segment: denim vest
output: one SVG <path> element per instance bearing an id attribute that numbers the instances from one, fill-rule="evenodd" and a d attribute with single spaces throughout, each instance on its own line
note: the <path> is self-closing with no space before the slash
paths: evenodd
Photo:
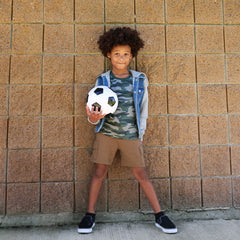
<path id="1" fill-rule="evenodd" d="M 139 138 L 142 140 L 145 132 L 146 126 L 146 121 L 148 117 L 148 93 L 147 88 L 148 84 L 148 80 L 145 74 L 143 73 L 132 70 L 129 71 L 132 73 L 133 79 L 133 95 L 134 103 L 136 114 L 137 125 Z M 104 73 L 97 77 L 96 85 L 94 86 L 100 86 L 102 85 L 110 87 L 110 71 L 109 71 L 105 73 Z M 99 132 L 103 125 L 106 118 L 102 118 L 96 127 L 95 132 Z"/>

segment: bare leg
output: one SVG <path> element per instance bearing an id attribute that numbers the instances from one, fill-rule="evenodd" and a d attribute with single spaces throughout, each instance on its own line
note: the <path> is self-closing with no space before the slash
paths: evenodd
<path id="1" fill-rule="evenodd" d="M 136 168 L 135 167 L 131 169 L 133 169 L 133 173 L 136 178 L 140 184 L 140 185 L 142 189 L 149 201 L 155 213 L 157 213 L 161 211 L 161 208 L 159 202 L 157 198 L 156 193 L 152 184 L 147 175 L 146 171 L 144 167 Z"/>
<path id="2" fill-rule="evenodd" d="M 96 163 L 95 166 L 95 168 L 91 183 L 90 188 L 89 195 L 88 208 L 88 212 L 91 213 L 95 213 L 95 208 L 100 190 L 102 185 L 102 182 L 106 176 L 108 169 L 108 165 L 105 165 Z"/>

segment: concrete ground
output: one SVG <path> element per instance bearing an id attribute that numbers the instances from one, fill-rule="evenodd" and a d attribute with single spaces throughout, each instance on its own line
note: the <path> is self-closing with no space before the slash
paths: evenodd
<path id="1" fill-rule="evenodd" d="M 175 222 L 178 228 L 178 234 L 165 234 L 160 229 L 156 228 L 153 222 L 131 222 L 111 223 L 97 223 L 92 234 L 77 234 L 77 225 L 66 226 L 32 227 L 26 228 L 22 227 L 14 228 L 0 228 L 0 239 L 3 240 L 56 240 L 153 240 L 157 239 L 166 240 L 215 240 L 234 240 L 240 238 L 240 220 L 225 220 L 220 219 L 216 220 L 199 220 L 189 221 L 185 220 L 181 221 L 179 220 Z"/>

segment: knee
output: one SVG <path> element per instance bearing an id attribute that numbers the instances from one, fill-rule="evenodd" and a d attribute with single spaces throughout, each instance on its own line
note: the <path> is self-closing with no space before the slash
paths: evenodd
<path id="1" fill-rule="evenodd" d="M 97 164 L 96 164 L 94 172 L 94 177 L 100 180 L 103 180 L 106 176 L 108 170 L 108 166 L 107 165 Z"/>

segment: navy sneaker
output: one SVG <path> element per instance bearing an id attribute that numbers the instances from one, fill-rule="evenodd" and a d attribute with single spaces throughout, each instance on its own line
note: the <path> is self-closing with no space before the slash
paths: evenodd
<path id="1" fill-rule="evenodd" d="M 91 233 L 95 225 L 95 214 L 90 213 L 86 213 L 86 214 L 83 218 L 81 222 L 79 223 L 78 228 L 78 233 Z"/>
<path id="2" fill-rule="evenodd" d="M 177 228 L 173 222 L 168 218 L 169 217 L 165 215 L 163 211 L 160 212 L 156 214 L 155 215 L 155 226 L 159 228 L 165 233 L 177 233 Z"/>

